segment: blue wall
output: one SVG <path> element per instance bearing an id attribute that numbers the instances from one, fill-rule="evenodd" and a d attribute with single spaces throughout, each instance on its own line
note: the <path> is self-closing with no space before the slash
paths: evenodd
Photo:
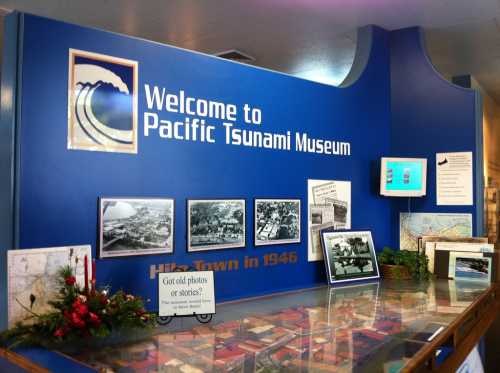
<path id="1" fill-rule="evenodd" d="M 422 30 L 418 28 L 410 28 L 391 32 L 390 38 L 391 70 L 391 156 L 423 157 L 428 159 L 427 185 L 427 196 L 422 198 L 411 198 L 411 212 L 430 212 L 469 213 L 473 215 L 473 234 L 482 234 L 483 195 L 482 178 L 483 169 L 482 126 L 482 109 L 479 92 L 454 85 L 442 78 L 432 65 L 426 53 Z M 463 152 L 472 150 L 474 158 L 474 172 L 476 176 L 473 189 L 475 206 L 436 206 L 436 152 Z M 408 212 L 408 198 L 393 198 L 392 203 L 392 211 L 391 226 L 397 228 L 392 231 L 392 242 L 398 244 L 399 240 L 399 212 Z"/>
<path id="2" fill-rule="evenodd" d="M 150 265 L 164 263 L 190 264 L 194 260 L 216 261 L 238 259 L 242 264 L 244 256 L 261 256 L 266 253 L 296 251 L 299 258 L 298 264 L 216 273 L 216 292 L 218 301 L 310 286 L 324 282 L 323 262 L 307 263 L 307 179 L 351 180 L 352 184 L 352 229 L 372 229 L 376 247 L 382 247 L 390 238 L 390 206 L 385 199 L 378 196 L 377 176 L 368 170 L 390 149 L 390 120 L 389 33 L 373 26 L 371 49 L 367 66 L 359 79 L 348 87 L 340 89 L 155 43 L 22 14 L 21 18 L 19 53 L 22 82 L 18 92 L 22 105 L 18 113 L 20 168 L 16 178 L 19 189 L 19 231 L 17 248 L 30 248 L 91 243 L 95 255 L 97 223 L 97 201 L 100 196 L 138 196 L 171 197 L 176 199 L 175 254 L 99 260 L 97 264 L 97 281 L 141 294 L 156 303 L 156 282 L 149 280 Z M 67 150 L 68 48 L 74 48 L 139 61 L 139 150 L 137 155 Z M 352 156 L 345 157 L 238 147 L 224 144 L 222 125 L 217 123 L 217 144 L 211 144 L 165 140 L 153 135 L 143 137 L 141 112 L 147 111 L 143 84 L 154 84 L 174 92 L 183 89 L 192 96 L 233 103 L 240 107 L 245 103 L 262 108 L 263 120 L 260 130 L 270 132 L 307 132 L 309 136 L 350 142 Z M 245 198 L 247 202 L 247 248 L 190 254 L 186 252 L 186 198 L 230 197 Z M 302 199 L 302 244 L 254 248 L 253 243 L 253 201 L 254 197 L 293 197 Z M 246 126 L 240 121 L 239 128 Z"/>
<path id="3" fill-rule="evenodd" d="M 15 234 L 17 214 L 16 201 L 17 197 L 15 179 L 17 163 L 16 122 L 16 114 L 18 110 L 16 97 L 18 81 L 17 69 L 18 65 L 18 46 L 17 42 L 18 20 L 17 16 L 6 17 L 4 24 L 4 33 L 2 71 L 1 79 L 0 132 L 0 247 L 0 331 L 6 326 L 7 292 L 7 274 L 6 251 L 10 248 L 15 248 Z"/>
<path id="4" fill-rule="evenodd" d="M 216 273 L 216 294 L 219 301 L 311 286 L 324 282 L 323 262 L 307 263 L 307 179 L 351 180 L 352 185 L 352 229 L 371 229 L 378 250 L 385 245 L 397 246 L 399 239 L 399 211 L 407 211 L 407 200 L 379 197 L 379 161 L 381 156 L 411 156 L 428 158 L 428 196 L 412 201 L 412 210 L 424 212 L 477 212 L 482 206 L 480 188 L 482 164 L 481 131 L 477 125 L 480 112 L 476 92 L 454 86 L 439 77 L 428 61 L 418 28 L 388 32 L 376 27 L 364 28 L 357 54 L 362 60 L 355 64 L 353 71 L 362 72 L 356 81 L 350 76 L 344 88 L 336 88 L 155 43 L 22 14 L 8 15 L 7 42 L 2 81 L 2 151 L 8 156 L 0 168 L 1 176 L 15 175 L 7 185 L 2 183 L 7 211 L 3 211 L 0 264 L 5 268 L 5 251 L 9 248 L 28 248 L 91 244 L 96 256 L 98 196 L 172 197 L 176 200 L 174 254 L 98 260 L 97 281 L 152 298 L 151 308 L 156 308 L 156 282 L 149 279 L 150 266 L 164 263 L 191 264 L 195 259 L 210 262 L 238 259 L 241 267 L 245 256 L 262 256 L 267 253 L 296 251 L 299 259 L 297 264 Z M 67 150 L 68 48 L 74 48 L 139 61 L 139 150 L 137 155 Z M 142 114 L 146 109 L 144 84 L 157 85 L 175 93 L 182 89 L 192 96 L 236 104 L 240 108 L 247 103 L 262 110 L 263 122 L 259 130 L 269 132 L 307 132 L 310 136 L 350 142 L 352 156 L 345 157 L 240 147 L 223 144 L 223 126 L 215 121 L 217 144 L 164 140 L 155 135 L 143 136 Z M 246 248 L 187 254 L 186 249 L 186 198 L 245 198 L 247 203 L 247 243 Z M 253 201 L 254 197 L 285 197 L 302 199 L 302 244 L 255 248 L 253 244 Z M 476 157 L 476 207 L 437 207 L 435 199 L 435 152 L 473 151 Z M 240 113 L 237 125 L 241 129 L 250 127 L 242 122 Z M 163 114 L 170 120 L 185 117 Z M 480 214 L 475 214 L 474 223 L 480 225 Z M 0 307 L 5 310 L 4 295 Z M 8 100 L 17 105 L 5 105 Z"/>

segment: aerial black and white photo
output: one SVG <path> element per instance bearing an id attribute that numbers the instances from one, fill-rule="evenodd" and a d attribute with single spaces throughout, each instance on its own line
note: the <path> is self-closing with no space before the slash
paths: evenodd
<path id="1" fill-rule="evenodd" d="M 255 199 L 255 221 L 254 228 L 256 246 L 263 245 L 294 243 L 299 243 L 301 239 L 300 224 L 300 199 Z"/>
<path id="2" fill-rule="evenodd" d="M 338 232 L 328 231 L 322 233 L 322 239 L 327 266 L 328 275 L 331 283 L 343 281 L 350 281 L 359 279 L 378 278 L 379 274 L 371 232 L 367 231 L 363 232 Z"/>
<path id="3" fill-rule="evenodd" d="M 191 252 L 219 249 L 245 247 L 245 199 L 214 199 L 212 200 L 188 200 L 188 251 Z"/>
<path id="4" fill-rule="evenodd" d="M 151 199 L 133 198 L 100 198 L 100 257 L 105 258 L 122 256 L 173 253 L 174 209 L 174 200 L 155 198 Z"/>

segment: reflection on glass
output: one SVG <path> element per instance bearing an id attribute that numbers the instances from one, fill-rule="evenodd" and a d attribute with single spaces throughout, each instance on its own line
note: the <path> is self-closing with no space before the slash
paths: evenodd
<path id="1" fill-rule="evenodd" d="M 480 283 L 440 280 L 423 283 L 408 281 L 386 281 L 336 288 L 321 288 L 219 306 L 215 321 L 207 325 L 198 325 L 191 321 L 178 320 L 141 341 L 132 343 L 120 340 L 118 345 L 72 353 L 72 357 L 95 368 L 108 372 L 275 372 L 283 371 L 290 372 L 398 372 L 410 358 L 462 312 L 488 287 Z"/>

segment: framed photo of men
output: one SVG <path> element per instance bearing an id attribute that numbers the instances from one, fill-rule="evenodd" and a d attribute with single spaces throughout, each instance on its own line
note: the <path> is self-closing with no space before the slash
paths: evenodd
<path id="1" fill-rule="evenodd" d="M 254 204 L 254 240 L 255 246 L 298 243 L 301 243 L 301 203 L 300 199 L 255 199 Z"/>

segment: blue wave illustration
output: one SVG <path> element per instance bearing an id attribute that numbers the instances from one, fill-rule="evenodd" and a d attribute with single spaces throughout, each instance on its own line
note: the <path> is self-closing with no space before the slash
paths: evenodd
<path id="1" fill-rule="evenodd" d="M 76 118 L 80 127 L 91 140 L 97 144 L 107 144 L 111 143 L 126 144 L 132 144 L 133 128 L 133 100 L 131 95 L 123 92 L 111 84 L 102 81 L 98 81 L 94 84 L 80 82 L 76 85 L 75 96 L 76 98 L 74 107 Z"/>

